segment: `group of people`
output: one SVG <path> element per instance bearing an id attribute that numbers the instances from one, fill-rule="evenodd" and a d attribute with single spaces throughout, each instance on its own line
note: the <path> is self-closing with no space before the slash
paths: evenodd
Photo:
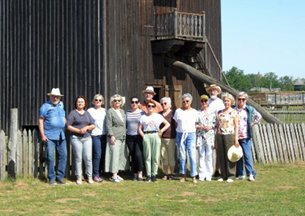
<path id="1" fill-rule="evenodd" d="M 257 174 L 253 169 L 251 153 L 251 127 L 261 121 L 261 115 L 252 107 L 246 104 L 248 96 L 245 92 L 240 92 L 237 97 L 237 107 L 231 108 L 235 101 L 233 96 L 228 93 L 222 94 L 222 100 L 217 96 L 221 94 L 221 88 L 214 84 L 206 88 L 209 95 L 202 95 L 200 99 L 201 107 L 198 111 L 192 107 L 193 96 L 188 93 L 182 95 L 182 107 L 172 111 L 171 97 L 164 97 L 158 102 L 152 99 L 156 94 L 152 86 L 148 86 L 143 92 L 146 101 L 141 102 L 136 96 L 130 98 L 131 109 L 125 112 L 122 108 L 126 99 L 117 93 L 110 98 L 110 107 L 107 111 L 104 107 L 104 97 L 100 94 L 96 94 L 92 101 L 93 106 L 87 110 L 88 102 L 84 96 L 78 96 L 75 100 L 74 105 L 75 109 L 71 111 L 66 119 L 63 104 L 60 100 L 62 96 L 58 88 L 53 88 L 50 94 L 50 100 L 43 104 L 40 109 L 39 126 L 42 141 L 47 142 L 48 158 L 47 162 L 49 183 L 53 185 L 60 184 L 67 184 L 64 180 L 67 156 L 67 150 L 64 130 L 65 126 L 70 132 L 70 139 L 75 160 L 77 184 L 82 184 L 82 161 L 84 161 L 88 183 L 104 181 L 101 172 L 112 173 L 111 182 L 118 183 L 124 180 L 118 173 L 130 169 L 130 156 L 134 181 L 157 182 L 157 176 L 159 157 L 161 158 L 164 172 L 163 180 L 175 180 L 175 150 L 177 145 L 179 152 L 179 171 L 182 175 L 181 182 L 185 182 L 187 171 L 186 164 L 188 152 L 190 167 L 190 174 L 193 183 L 197 183 L 197 174 L 200 181 L 211 181 L 212 177 L 219 177 L 218 181 L 234 182 L 235 178 L 245 179 L 244 166 L 249 180 L 253 182 Z M 231 161 L 227 154 L 232 146 L 243 149 L 243 156 L 236 163 Z M 56 175 L 54 167 L 54 152 L 55 148 L 58 156 L 58 165 Z M 199 174 L 197 170 L 197 149 L 199 154 Z M 216 165 L 214 168 L 213 153 L 216 149 Z M 144 166 L 146 173 L 145 181 L 143 177 Z"/>

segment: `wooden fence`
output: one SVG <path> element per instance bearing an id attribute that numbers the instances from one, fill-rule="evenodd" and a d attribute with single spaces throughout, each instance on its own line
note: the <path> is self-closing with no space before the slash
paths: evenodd
<path id="1" fill-rule="evenodd" d="M 305 123 L 300 124 L 283 124 L 279 125 L 275 124 L 261 124 L 253 127 L 253 142 L 252 155 L 254 163 L 270 164 L 271 163 L 293 163 L 305 160 Z M 16 148 L 16 154 L 14 155 L 15 169 L 17 176 L 46 178 L 46 173 L 45 164 L 40 162 L 39 157 L 43 147 L 39 140 L 39 132 L 35 129 L 33 130 L 29 130 L 17 131 Z M 4 131 L 0 131 L 0 180 L 6 178 L 8 170 L 10 166 L 8 162 L 9 148 L 9 139 L 5 136 Z M 75 174 L 75 166 L 73 162 L 74 160 L 68 134 L 67 135 L 67 160 L 65 177 L 70 178 L 74 178 Z"/>
<path id="2" fill-rule="evenodd" d="M 253 145 L 252 154 L 254 162 L 266 164 L 271 163 L 292 163 L 305 160 L 305 143 L 304 145 L 305 137 L 305 123 L 293 124 L 263 124 L 257 125 L 253 127 Z"/>

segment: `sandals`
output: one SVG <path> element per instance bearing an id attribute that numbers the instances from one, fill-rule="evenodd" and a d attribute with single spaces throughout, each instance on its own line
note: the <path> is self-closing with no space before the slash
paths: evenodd
<path id="1" fill-rule="evenodd" d="M 180 179 L 180 182 L 185 182 L 186 181 L 186 177 L 185 179 L 184 177 Z"/>
<path id="2" fill-rule="evenodd" d="M 162 179 L 163 180 L 168 180 L 169 179 L 169 175 L 167 174 L 166 173 Z"/>
<path id="3" fill-rule="evenodd" d="M 176 180 L 175 175 L 176 174 L 171 174 L 170 176 L 170 180 Z"/>

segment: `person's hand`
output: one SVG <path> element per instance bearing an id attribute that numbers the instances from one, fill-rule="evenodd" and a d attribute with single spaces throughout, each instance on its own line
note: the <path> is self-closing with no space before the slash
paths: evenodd
<path id="1" fill-rule="evenodd" d="M 240 146 L 238 141 L 235 141 L 235 147 L 237 148 L 241 147 Z"/>
<path id="2" fill-rule="evenodd" d="M 80 129 L 80 134 L 85 134 L 87 130 L 87 126 L 84 127 Z"/>
<path id="3" fill-rule="evenodd" d="M 116 140 L 114 136 L 111 136 L 110 141 L 111 144 L 114 145 L 115 145 Z"/>
<path id="4" fill-rule="evenodd" d="M 43 134 L 42 139 L 43 142 L 48 141 L 48 138 L 44 135 Z"/>
<path id="5" fill-rule="evenodd" d="M 159 137 L 161 138 L 163 133 L 162 132 L 160 129 L 158 132 Z"/>

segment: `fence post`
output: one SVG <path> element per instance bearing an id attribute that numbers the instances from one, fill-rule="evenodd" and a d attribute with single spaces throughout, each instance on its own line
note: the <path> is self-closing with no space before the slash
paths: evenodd
<path id="1" fill-rule="evenodd" d="M 173 29 L 174 33 L 173 31 L 174 35 L 174 38 L 177 39 L 178 29 L 177 31 L 178 26 L 178 22 L 177 18 L 178 20 L 178 15 L 177 8 L 174 9 L 173 18 Z"/>
<path id="2" fill-rule="evenodd" d="M 10 134 L 8 146 L 8 174 L 9 178 L 16 179 L 16 149 L 17 139 L 18 121 L 18 109 L 16 108 L 12 108 L 10 111 L 11 116 L 10 121 Z"/>
<path id="3" fill-rule="evenodd" d="M 6 163 L 5 165 L 5 156 L 7 148 L 6 149 L 5 139 L 5 135 L 3 130 L 0 130 L 0 180 L 4 180 L 5 176 L 5 172 L 6 172 L 5 167 Z"/>

